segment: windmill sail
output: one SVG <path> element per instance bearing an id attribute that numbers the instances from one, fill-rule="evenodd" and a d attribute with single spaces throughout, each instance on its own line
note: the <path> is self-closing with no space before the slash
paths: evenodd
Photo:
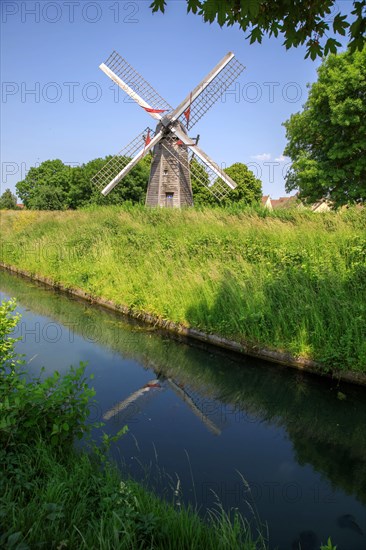
<path id="1" fill-rule="evenodd" d="M 215 78 L 189 106 L 189 121 L 187 126 L 190 130 L 206 113 L 224 94 L 225 92 L 236 79 L 244 69 L 244 66 L 234 57 L 219 74 Z M 178 119 L 183 123 L 188 123 L 184 112 Z"/>
<path id="2" fill-rule="evenodd" d="M 233 53 L 229 52 L 216 66 L 169 116 L 172 123 L 178 119 L 187 129 L 191 129 L 205 114 L 223 95 L 230 86 L 238 77 L 245 68 L 235 57 Z"/>
<path id="3" fill-rule="evenodd" d="M 136 160 L 131 168 L 132 169 L 145 155 L 151 149 L 151 144 L 156 136 L 154 130 L 147 128 L 142 132 L 116 155 L 110 159 L 96 175 L 92 179 L 93 182 L 101 192 L 112 182 L 117 184 L 116 179 L 122 172 L 124 172 L 120 179 L 128 173 L 126 169 L 131 163 L 131 161 Z"/>
<path id="4" fill-rule="evenodd" d="M 114 51 L 105 62 L 99 67 L 115 82 L 150 114 L 159 114 L 171 112 L 172 108 L 168 103 L 127 61 Z M 132 94 L 128 92 L 130 88 Z M 113 76 L 118 77 L 113 79 Z"/>
<path id="5" fill-rule="evenodd" d="M 194 147 L 187 147 L 173 135 L 162 140 L 161 143 L 167 154 L 173 157 L 176 162 L 171 164 L 172 167 L 175 166 L 175 170 L 182 170 L 176 167 L 180 165 L 184 170 L 188 170 L 193 178 L 201 185 L 205 187 L 214 195 L 217 200 L 222 200 L 231 189 L 225 181 L 228 177 L 219 166 L 210 159 L 209 163 L 194 154 Z M 188 157 L 181 154 L 181 149 L 188 149 Z M 233 188 L 237 185 L 233 182 Z"/>

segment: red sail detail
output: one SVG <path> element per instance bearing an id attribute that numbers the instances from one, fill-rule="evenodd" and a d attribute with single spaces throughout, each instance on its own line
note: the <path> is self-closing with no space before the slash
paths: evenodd
<path id="1" fill-rule="evenodd" d="M 190 105 L 185 112 L 184 110 L 184 113 L 183 113 L 187 121 L 188 124 L 189 122 L 191 109 Z"/>
<path id="2" fill-rule="evenodd" d="M 186 119 L 187 123 L 187 128 L 188 128 L 191 112 L 192 96 L 192 92 L 190 95 L 190 104 L 184 113 L 183 113 Z"/>
<path id="3" fill-rule="evenodd" d="M 145 147 L 149 145 L 151 141 L 150 132 L 150 130 L 148 130 L 147 135 L 145 139 Z"/>
<path id="4" fill-rule="evenodd" d="M 155 109 L 144 107 L 145 111 L 151 113 L 159 113 L 166 112 L 166 110 L 156 109 Z"/>
<path id="5" fill-rule="evenodd" d="M 174 143 L 176 143 L 176 145 L 180 146 L 185 145 L 183 141 L 182 140 L 178 140 Z M 197 145 L 197 143 L 193 143 L 194 142 L 187 144 L 191 147 L 193 147 Z"/>

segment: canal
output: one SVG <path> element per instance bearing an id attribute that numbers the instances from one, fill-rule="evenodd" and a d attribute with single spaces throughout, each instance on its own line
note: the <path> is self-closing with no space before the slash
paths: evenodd
<path id="1" fill-rule="evenodd" d="M 256 525 L 259 519 L 268 526 L 270 548 L 284 550 L 315 550 L 330 537 L 339 550 L 365 550 L 366 543 L 366 389 L 337 383 L 248 358 L 228 354 L 216 349 L 177 340 L 152 327 L 146 327 L 111 312 L 0 270 L 1 300 L 15 296 L 22 318 L 15 335 L 20 338 L 16 350 L 24 355 L 30 373 L 38 373 L 43 365 L 47 374 L 66 371 L 69 365 L 78 365 L 80 361 L 87 362 L 87 374 L 94 374 L 93 385 L 97 393 L 90 420 L 105 422 L 104 431 L 112 435 L 128 424 L 129 431 L 112 449 L 113 456 L 122 469 L 170 501 L 193 504 L 203 515 L 207 508 L 216 507 L 218 499 L 225 509 L 237 508 Z"/>

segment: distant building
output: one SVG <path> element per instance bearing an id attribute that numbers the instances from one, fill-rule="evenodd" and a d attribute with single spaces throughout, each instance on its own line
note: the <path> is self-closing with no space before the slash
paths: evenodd
<path id="1" fill-rule="evenodd" d="M 273 209 L 270 197 L 269 195 L 265 195 L 267 196 L 262 196 L 261 201 L 261 203 L 263 207 L 268 209 L 271 210 Z"/>
<path id="2" fill-rule="evenodd" d="M 311 205 L 310 207 L 313 212 L 321 212 L 330 211 L 331 209 L 331 204 L 329 201 L 325 200 L 321 200 Z"/>
<path id="3" fill-rule="evenodd" d="M 17 209 L 24 209 L 24 204 L 19 203 L 19 204 L 16 205 Z"/>
<path id="4" fill-rule="evenodd" d="M 290 197 L 281 197 L 278 199 L 271 199 L 272 207 L 273 209 L 282 208 L 286 207 Z"/>
<path id="5" fill-rule="evenodd" d="M 293 196 L 285 197 L 281 197 L 278 199 L 271 199 L 273 209 L 277 209 L 298 208 L 302 208 L 303 204 L 299 201 L 297 193 Z"/>
<path id="6" fill-rule="evenodd" d="M 304 205 L 299 201 L 297 194 L 289 197 L 281 197 L 278 199 L 271 199 L 270 195 L 262 196 L 261 203 L 264 208 L 271 210 L 281 208 L 300 208 Z"/>
<path id="7" fill-rule="evenodd" d="M 298 199 L 298 194 L 292 195 L 294 196 L 281 197 L 278 199 L 273 199 L 268 195 L 262 196 L 261 203 L 263 207 L 270 210 L 277 209 L 283 209 L 294 208 L 301 209 L 307 207 L 314 212 L 321 212 L 330 211 L 332 206 L 331 202 L 330 202 L 325 199 L 318 201 L 311 205 L 305 205 Z"/>

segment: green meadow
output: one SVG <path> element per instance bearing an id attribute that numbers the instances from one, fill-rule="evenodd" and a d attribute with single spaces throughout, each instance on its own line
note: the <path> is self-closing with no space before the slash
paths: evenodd
<path id="1" fill-rule="evenodd" d="M 131 309 L 254 346 L 261 346 L 316 360 L 326 370 L 366 372 L 366 210 L 353 209 L 317 214 L 304 210 L 280 210 L 272 212 L 257 208 L 152 209 L 127 205 L 92 208 L 67 212 L 1 211 L 1 262 L 47 277 L 70 288 L 77 288 Z"/>

